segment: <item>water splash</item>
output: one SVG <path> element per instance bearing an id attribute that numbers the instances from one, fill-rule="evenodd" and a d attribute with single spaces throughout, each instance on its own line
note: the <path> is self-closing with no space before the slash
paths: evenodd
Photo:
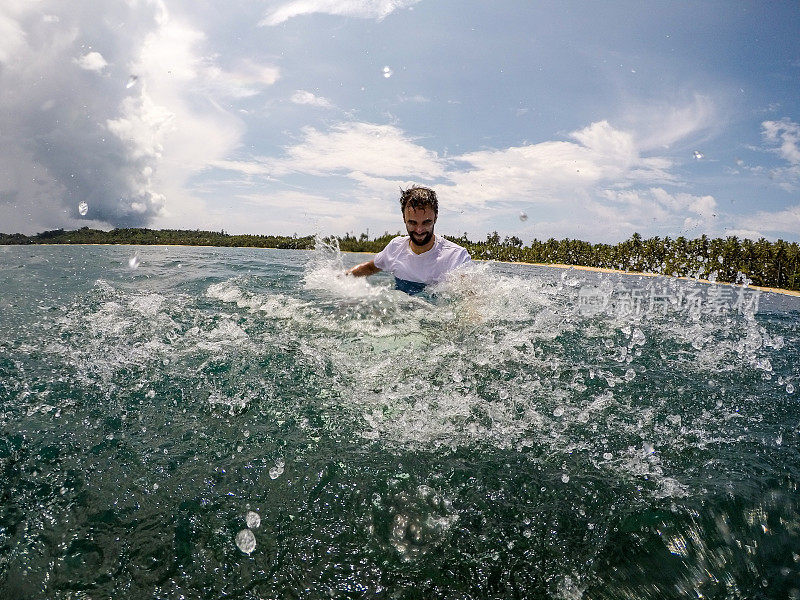
<path id="1" fill-rule="evenodd" d="M 249 555 L 256 549 L 256 539 L 254 534 L 251 529 L 247 528 L 240 531 L 236 534 L 235 542 L 240 551 Z"/>
<path id="2" fill-rule="evenodd" d="M 245 516 L 246 521 L 248 529 L 255 529 L 259 528 L 261 524 L 261 520 L 260 516 L 257 512 L 253 511 L 248 511 Z"/>
<path id="3" fill-rule="evenodd" d="M 302 577 L 308 566 L 292 556 L 319 556 L 319 568 L 352 563 L 364 588 L 400 590 L 405 584 L 430 585 L 432 598 L 452 591 L 442 579 L 415 579 L 418 568 L 479 565 L 481 572 L 528 597 L 578 593 L 586 585 L 628 598 L 634 583 L 617 574 L 652 564 L 639 558 L 678 549 L 664 577 L 684 586 L 705 573 L 703 560 L 751 561 L 760 588 L 766 565 L 796 570 L 796 564 L 763 554 L 772 539 L 793 539 L 794 508 L 748 496 L 768 479 L 786 483 L 775 495 L 791 499 L 796 481 L 796 431 L 785 422 L 798 420 L 789 390 L 797 343 L 793 319 L 728 310 L 695 317 L 670 308 L 663 313 L 580 313 L 577 294 L 585 283 L 609 292 L 627 284 L 646 296 L 653 281 L 497 264 L 478 264 L 435 287 L 427 298 L 410 298 L 392 289 L 389 275 L 359 280 L 335 276 L 363 258 L 343 255 L 333 247 L 309 253 L 180 249 L 146 251 L 148 273 L 169 273 L 162 280 L 97 273 L 68 300 L 47 299 L 50 309 L 26 311 L 29 323 L 0 348 L 4 386 L 0 391 L 0 420 L 8 433 L 0 442 L 0 460 L 8 475 L 9 499 L 27 530 L 51 531 L 44 511 L 79 535 L 96 525 L 69 511 L 85 489 L 97 496 L 109 538 L 95 537 L 94 546 L 47 549 L 59 561 L 79 560 L 69 576 L 74 589 L 92 586 L 112 597 L 111 585 L 97 579 L 100 550 L 113 565 L 116 528 L 130 531 L 127 567 L 156 575 L 126 581 L 149 596 L 204 582 L 219 597 L 246 584 L 234 567 L 281 556 L 287 577 Z M 749 551 L 730 543 L 704 515 L 729 498 L 728 537 L 754 542 Z M 243 516 L 250 534 L 235 545 L 252 560 L 223 551 L 242 524 L 243 503 L 258 496 L 262 507 Z M 173 526 L 183 545 L 177 550 L 148 533 Z M 352 579 L 334 574 L 319 580 L 344 595 Z M 54 451 L 80 466 L 85 481 L 53 462 Z M 478 597 L 486 580 L 463 579 L 458 584 Z M 670 289 L 673 294 L 691 294 L 701 284 L 680 281 Z M 80 252 L 112 252 L 124 262 L 126 249 L 92 248 Z M 45 502 L 28 491 L 51 487 L 53 497 Z M 171 584 L 169 568 L 181 560 L 180 580 Z M 281 589 L 257 588 L 265 598 L 280 595 Z M 255 554 L 255 516 L 262 520 Z M 17 319 L 2 321 L 6 332 Z"/>

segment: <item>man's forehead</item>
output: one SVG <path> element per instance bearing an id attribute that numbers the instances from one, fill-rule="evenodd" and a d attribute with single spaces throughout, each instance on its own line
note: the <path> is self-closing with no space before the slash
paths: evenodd
<path id="1" fill-rule="evenodd" d="M 432 207 L 422 207 L 418 208 L 407 206 L 405 212 L 406 219 L 423 220 L 427 218 L 434 219 L 435 217 L 435 213 Z"/>

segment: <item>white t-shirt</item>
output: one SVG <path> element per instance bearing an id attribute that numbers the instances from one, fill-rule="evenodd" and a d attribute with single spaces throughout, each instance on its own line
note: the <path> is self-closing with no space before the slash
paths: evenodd
<path id="1" fill-rule="evenodd" d="M 471 262 L 471 258 L 466 249 L 440 236 L 435 236 L 435 242 L 431 249 L 421 254 L 415 254 L 411 249 L 409 244 L 410 236 L 399 236 L 392 239 L 383 250 L 376 255 L 374 261 L 375 266 L 384 271 L 391 272 L 398 279 L 425 284 L 432 284 L 443 280 L 447 273 L 467 263 Z"/>

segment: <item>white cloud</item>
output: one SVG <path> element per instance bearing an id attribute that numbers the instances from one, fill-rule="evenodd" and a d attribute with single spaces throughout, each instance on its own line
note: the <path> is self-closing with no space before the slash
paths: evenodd
<path id="1" fill-rule="evenodd" d="M 327 98 L 317 96 L 310 92 L 302 90 L 298 90 L 291 96 L 291 102 L 302 105 L 309 105 L 324 108 L 330 108 L 333 106 Z"/>
<path id="2" fill-rule="evenodd" d="M 382 19 L 396 10 L 412 6 L 421 0 L 293 0 L 288 2 L 281 2 L 275 7 L 270 10 L 259 24 L 261 26 L 272 26 L 277 25 L 297 16 L 318 13 L 323 13 L 340 16 L 374 19 Z"/>
<path id="3" fill-rule="evenodd" d="M 253 176 L 265 176 L 268 178 L 271 169 L 269 165 L 257 160 L 246 161 L 238 160 L 216 160 L 209 162 L 208 166 L 211 167 L 236 172 L 248 177 Z"/>
<path id="4" fill-rule="evenodd" d="M 74 62 L 82 69 L 90 71 L 101 72 L 108 64 L 104 57 L 98 52 L 93 51 L 81 56 L 80 58 L 74 59 Z"/>
<path id="5" fill-rule="evenodd" d="M 264 234 L 290 234 L 295 232 L 301 235 L 320 233 L 324 235 L 333 233 L 342 234 L 347 231 L 364 232 L 364 214 L 377 216 L 372 222 L 389 231 L 397 231 L 400 226 L 399 209 L 394 212 L 390 209 L 386 198 L 376 198 L 367 194 L 349 193 L 344 197 L 331 196 L 291 190 L 279 190 L 271 192 L 259 192 L 240 194 L 231 197 L 230 205 L 237 206 L 236 210 L 228 210 L 223 206 L 205 206 L 203 213 L 212 222 L 224 222 L 227 230 L 245 233 Z M 394 195 L 398 195 L 395 188 Z"/>
<path id="6" fill-rule="evenodd" d="M 348 201 L 352 209 L 364 215 L 363 203 L 369 201 L 382 208 L 380 214 L 393 215 L 391 200 L 395 198 L 399 189 L 418 183 L 435 185 L 444 211 L 464 226 L 469 218 L 463 215 L 467 207 L 488 207 L 501 211 L 513 206 L 538 207 L 544 218 L 553 223 L 570 223 L 573 229 L 595 239 L 600 236 L 606 239 L 659 229 L 718 228 L 714 196 L 667 192 L 661 185 L 676 182 L 667 158 L 642 156 L 634 132 L 620 130 L 603 120 L 569 134 L 569 141 L 548 141 L 519 147 L 473 152 L 450 158 L 442 157 L 421 145 L 396 126 L 354 122 L 338 124 L 325 131 L 309 127 L 303 129 L 301 142 L 286 148 L 284 156 L 276 159 L 266 157 L 251 161 L 218 161 L 215 166 L 238 172 L 248 178 L 280 177 L 291 173 L 321 177 L 345 177 L 356 184 Z"/>
<path id="7" fill-rule="evenodd" d="M 480 204 L 491 201 L 513 200 L 540 203 L 557 203 L 576 197 L 585 197 L 602 184 L 629 185 L 634 182 L 645 183 L 669 182 L 675 178 L 667 171 L 672 162 L 661 157 L 641 157 L 631 133 L 615 129 L 606 121 L 599 121 L 569 135 L 577 142 L 551 141 L 499 150 L 491 150 L 468 153 L 454 158 L 454 163 L 466 163 L 463 167 L 449 171 L 447 175 L 453 186 L 446 193 L 457 205 Z"/>
<path id="8" fill-rule="evenodd" d="M 794 205 L 783 210 L 771 212 L 767 211 L 761 211 L 753 215 L 745 215 L 738 217 L 736 225 L 743 229 L 753 230 L 775 234 L 791 234 L 795 236 L 800 236 L 800 205 Z"/>
<path id="9" fill-rule="evenodd" d="M 400 96 L 399 101 L 405 103 L 409 102 L 414 103 L 422 104 L 430 102 L 430 99 L 420 94 L 417 94 L 412 96 L 402 95 Z"/>
<path id="10" fill-rule="evenodd" d="M 13 60 L 25 43 L 25 33 L 21 25 L 12 14 L 11 14 L 10 6 L 5 8 L 0 8 L 0 64 L 7 63 Z"/>
<path id="11" fill-rule="evenodd" d="M 766 142 L 774 147 L 768 151 L 773 152 L 788 162 L 789 166 L 781 166 L 769 169 L 769 177 L 780 187 L 789 192 L 794 192 L 800 180 L 800 124 L 794 122 L 787 118 L 776 121 L 763 121 L 762 126 L 762 133 Z M 750 168 L 751 171 L 756 172 L 756 168 Z"/>
<path id="12" fill-rule="evenodd" d="M 0 148 L 1 169 L 12 168 L 25 176 L 6 180 L 0 191 L 0 211 L 4 226 L 29 233 L 55 225 L 102 223 L 118 226 L 144 226 L 171 214 L 179 220 L 196 213 L 197 200 L 186 191 L 187 179 L 214 161 L 226 157 L 238 143 L 243 130 L 240 120 L 221 107 L 232 90 L 262 90 L 277 79 L 277 69 L 243 60 L 232 70 L 223 70 L 204 53 L 205 34 L 171 16 L 162 1 L 97 3 L 90 0 L 21 2 L 7 1 L 0 10 L 0 126 L 6 142 Z M 10 211 L 16 200 L 44 209 Z M 82 220 L 77 208 L 80 201 L 89 203 L 89 216 Z M 83 71 L 101 72 L 105 76 L 89 79 L 77 77 Z M 101 52 L 84 50 L 88 38 Z M 126 85 L 135 74 L 137 85 Z"/>
<path id="13" fill-rule="evenodd" d="M 215 65 L 205 65 L 198 69 L 198 76 L 210 93 L 223 97 L 227 96 L 233 98 L 246 98 L 258 95 L 267 87 L 272 85 L 280 78 L 280 70 L 272 65 L 260 65 L 250 61 L 243 61 L 236 69 L 228 71 L 222 69 Z"/>
<path id="14" fill-rule="evenodd" d="M 664 230 L 675 233 L 684 233 L 688 230 L 701 229 L 708 232 L 718 229 L 716 200 L 711 196 L 699 196 L 681 192 L 673 194 L 658 186 L 646 189 L 612 190 L 604 190 L 585 204 L 585 214 L 577 215 L 573 223 L 582 225 L 593 236 L 601 235 L 609 239 L 618 239 L 627 237 L 635 231 L 642 232 Z"/>
<path id="15" fill-rule="evenodd" d="M 418 145 L 395 126 L 366 123 L 341 123 L 334 126 L 327 132 L 321 132 L 311 126 L 303 129 L 304 142 L 287 148 L 284 158 L 268 161 L 272 174 L 279 175 L 295 172 L 317 175 L 339 175 L 358 172 L 373 176 L 386 177 L 404 176 L 411 174 L 424 179 L 436 178 L 444 174 L 444 163 L 437 154 Z"/>
<path id="16" fill-rule="evenodd" d="M 656 151 L 669 147 L 676 143 L 687 140 L 698 143 L 702 142 L 703 138 L 715 132 L 721 127 L 722 121 L 719 115 L 719 110 L 711 99 L 705 95 L 695 94 L 691 101 L 681 104 L 651 104 L 635 107 L 628 107 L 621 119 L 625 126 L 636 132 L 636 146 L 642 152 Z"/>
<path id="17" fill-rule="evenodd" d="M 780 144 L 777 153 L 792 165 L 800 165 L 800 124 L 793 122 L 787 118 L 777 121 L 766 121 L 762 123 L 763 133 L 766 140 L 773 144 Z"/>

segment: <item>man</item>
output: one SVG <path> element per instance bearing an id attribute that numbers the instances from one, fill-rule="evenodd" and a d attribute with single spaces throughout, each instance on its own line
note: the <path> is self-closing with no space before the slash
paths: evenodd
<path id="1" fill-rule="evenodd" d="M 438 202 L 435 192 L 429 188 L 415 186 L 402 192 L 400 200 L 404 222 L 409 235 L 394 237 L 374 259 L 352 268 L 346 273 L 357 277 L 368 276 L 384 270 L 394 274 L 397 289 L 413 295 L 422 292 L 426 286 L 443 280 L 449 272 L 472 261 L 466 249 L 440 236 L 434 235 L 434 228 L 438 215 Z"/>

